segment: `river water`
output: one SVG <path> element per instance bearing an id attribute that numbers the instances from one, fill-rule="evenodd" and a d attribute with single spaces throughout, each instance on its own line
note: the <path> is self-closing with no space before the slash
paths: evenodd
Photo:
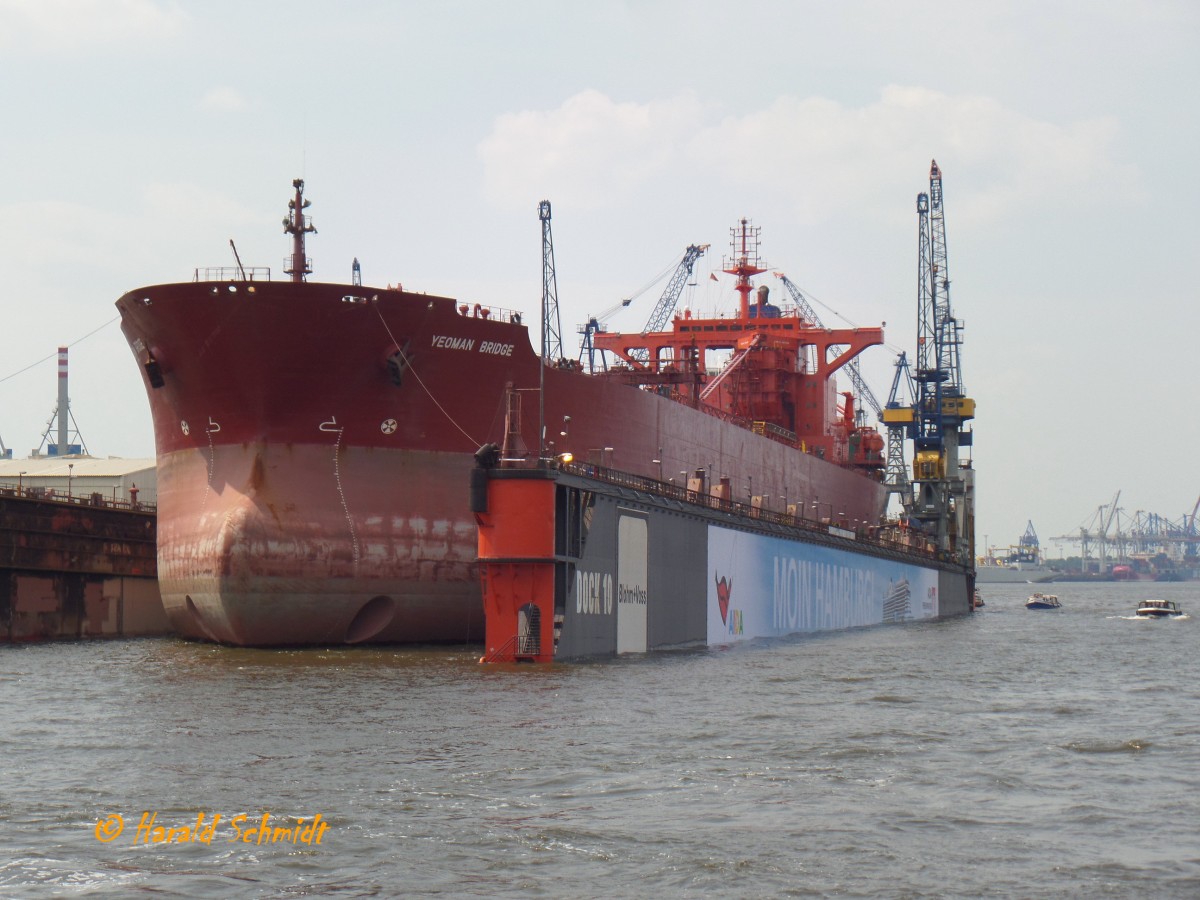
<path id="1" fill-rule="evenodd" d="M 249 651 L 163 639 L 0 647 L 0 896 L 336 897 L 447 896 L 631 897 L 664 896 L 1195 898 L 1200 889 L 1200 584 L 1061 584 L 1059 612 L 1026 611 L 1029 585 L 983 586 L 984 609 L 962 620 L 877 628 L 637 659 L 544 667 L 482 668 L 478 648 Z M 1152 596 L 1173 598 L 1196 615 L 1165 622 L 1132 617 L 1138 599 Z"/>

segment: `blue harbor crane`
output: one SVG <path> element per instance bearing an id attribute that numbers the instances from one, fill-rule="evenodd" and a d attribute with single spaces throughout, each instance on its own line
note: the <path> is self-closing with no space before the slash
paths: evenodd
<path id="1" fill-rule="evenodd" d="M 974 416 L 975 402 L 963 393 L 960 345 L 963 324 L 956 319 L 951 309 L 941 172 L 935 160 L 930 168 L 930 191 L 917 196 L 919 228 L 918 283 L 918 346 L 916 379 L 914 478 L 917 488 L 911 515 L 929 532 L 939 550 L 968 565 L 973 561 L 973 536 L 970 524 L 973 520 L 973 472 L 968 461 L 960 461 L 959 450 L 972 444 L 972 431 L 963 428 Z"/>
<path id="2" fill-rule="evenodd" d="M 682 258 L 676 265 L 669 281 L 642 330 L 641 335 L 662 331 L 668 324 L 689 277 L 693 274 L 695 262 L 709 249 L 709 244 L 693 245 L 687 247 Z M 581 364 L 586 358 L 588 372 L 594 372 L 596 364 L 595 358 L 594 335 L 603 330 L 607 319 L 629 305 L 639 293 L 623 299 L 620 303 L 589 319 L 587 323 L 578 329 L 582 337 L 580 355 Z M 630 352 L 631 359 L 647 364 L 650 352 L 644 348 L 636 348 Z M 600 356 L 600 365 L 607 370 L 606 360 L 602 350 Z M 661 279 L 661 274 L 654 279 L 654 283 Z"/>
<path id="3" fill-rule="evenodd" d="M 657 303 L 642 331 L 643 335 L 662 331 L 669 321 L 688 278 L 692 275 L 695 262 L 708 250 L 709 244 L 697 245 L 693 244 L 687 247 L 683 256 Z M 649 351 L 644 348 L 637 348 L 630 354 L 633 358 L 645 363 L 649 358 Z"/>
<path id="4" fill-rule="evenodd" d="M 1037 563 L 1041 561 L 1040 542 L 1031 520 L 1028 520 L 1026 532 L 1018 539 L 1017 559 L 1012 561 L 1022 562 Z"/>
<path id="5" fill-rule="evenodd" d="M 588 373 L 596 372 L 596 349 L 594 345 L 594 335 L 604 329 L 604 325 L 609 318 L 621 310 L 629 306 L 633 297 L 623 299 L 617 304 L 604 311 L 596 316 L 589 317 L 587 323 L 577 329 L 582 336 L 579 360 L 581 364 L 586 360 Z M 603 351 L 600 351 L 600 363 L 603 369 L 607 371 L 607 363 Z"/>

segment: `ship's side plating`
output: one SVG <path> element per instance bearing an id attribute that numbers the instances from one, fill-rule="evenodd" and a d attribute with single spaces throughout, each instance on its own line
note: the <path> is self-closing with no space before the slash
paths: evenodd
<path id="1" fill-rule="evenodd" d="M 154 419 L 159 471 L 159 569 L 164 603 L 175 629 L 188 637 L 251 645 L 376 641 L 470 641 L 483 635 L 474 527 L 463 489 L 479 442 L 503 439 L 507 396 L 537 390 L 542 373 L 524 326 L 512 315 L 486 315 L 446 298 L 341 285 L 238 281 L 158 285 L 132 291 L 118 301 L 123 327 L 143 375 Z M 568 369 L 545 369 L 545 411 L 556 450 L 571 448 L 583 459 L 662 477 L 699 467 L 736 474 L 763 493 L 817 502 L 821 512 L 874 521 L 882 510 L 886 493 L 878 481 L 654 393 Z M 537 447 L 537 418 L 529 412 L 520 425 L 526 447 Z"/>
<path id="2" fill-rule="evenodd" d="M 159 570 L 165 607 L 174 627 L 185 636 L 249 645 L 470 640 L 479 637 L 479 584 L 474 567 L 474 523 L 460 490 L 479 443 L 501 441 L 512 456 L 532 460 L 565 453 L 659 481 L 699 470 L 746 485 L 748 494 L 851 522 L 877 522 L 884 510 L 882 438 L 856 421 L 851 394 L 839 402 L 833 374 L 883 337 L 878 327 L 829 329 L 768 301 L 769 288 L 760 284 L 751 307 L 752 277 L 769 271 L 758 255 L 758 231 L 744 218 L 731 232 L 731 258 L 722 270 L 735 277 L 740 309 L 733 318 L 676 315 L 668 331 L 596 335 L 596 346 L 609 349 L 624 361 L 612 371 L 586 373 L 572 360 L 534 351 L 520 314 L 389 287 L 310 283 L 304 239 L 313 230 L 299 178 L 284 226 L 292 238 L 288 283 L 273 283 L 265 269 L 197 270 L 193 283 L 154 285 L 129 292 L 117 302 L 126 336 L 143 375 L 154 420 L 160 491 Z M 521 415 L 519 399 L 536 395 L 537 415 Z"/>
<path id="3" fill-rule="evenodd" d="M 486 661 L 547 661 L 730 643 L 749 639 L 960 615 L 971 611 L 968 572 L 931 554 L 922 539 L 872 530 L 857 531 L 745 507 L 721 498 L 719 486 L 713 492 L 685 491 L 612 471 L 550 468 L 476 470 L 473 490 L 487 626 Z"/>

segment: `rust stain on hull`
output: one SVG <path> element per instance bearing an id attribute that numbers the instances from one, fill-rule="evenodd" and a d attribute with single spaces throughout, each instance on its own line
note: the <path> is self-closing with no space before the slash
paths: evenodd
<path id="1" fill-rule="evenodd" d="M 158 472 L 160 502 L 173 512 L 161 520 L 158 553 L 163 601 L 173 627 L 185 637 L 254 646 L 373 642 L 471 642 L 483 639 L 482 601 L 475 562 L 475 527 L 459 498 L 441 485 L 466 484 L 471 454 L 441 454 L 434 461 L 406 451 L 343 450 L 334 469 L 328 447 L 259 446 L 216 447 L 212 455 L 181 452 L 162 457 Z M 221 490 L 196 497 L 209 483 L 197 475 L 210 469 Z M 410 477 L 414 468 L 426 476 Z"/>

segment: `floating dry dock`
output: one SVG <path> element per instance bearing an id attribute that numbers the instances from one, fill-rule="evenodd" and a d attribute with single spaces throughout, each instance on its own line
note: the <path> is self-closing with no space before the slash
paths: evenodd
<path id="1" fill-rule="evenodd" d="M 782 513 L 732 501 L 728 478 L 710 486 L 700 471 L 683 487 L 601 467 L 551 464 L 529 468 L 476 468 L 472 479 L 472 504 L 479 527 L 479 553 L 486 622 L 486 661 L 548 661 L 731 643 L 748 639 L 962 615 L 971 611 L 971 571 L 937 553 L 922 534 L 899 527 L 848 527 L 837 521 L 804 518 L 796 505 Z"/>
<path id="2" fill-rule="evenodd" d="M 0 486 L 0 640 L 9 642 L 75 638 L 162 635 L 169 631 L 158 588 L 156 558 L 156 515 L 153 507 L 132 502 L 107 500 L 98 493 L 82 497 Z"/>

